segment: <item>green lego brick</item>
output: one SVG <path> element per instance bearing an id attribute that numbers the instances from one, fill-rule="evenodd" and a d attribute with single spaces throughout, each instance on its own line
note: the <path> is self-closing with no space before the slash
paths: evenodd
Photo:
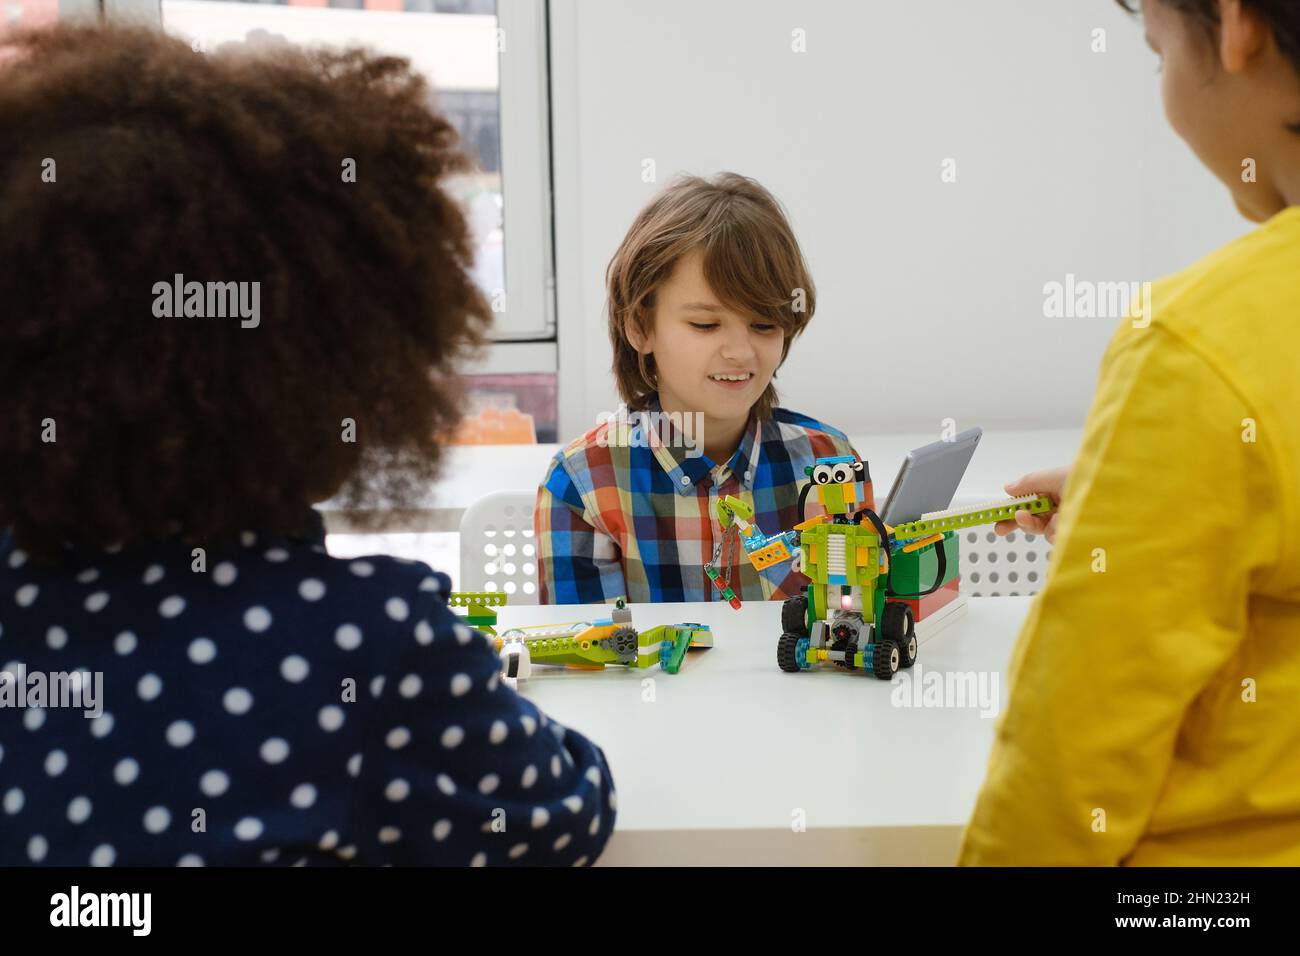
<path id="1" fill-rule="evenodd" d="M 893 593 L 904 595 L 917 594 L 934 586 L 938 568 L 938 548 L 942 545 L 947 561 L 946 571 L 940 585 L 946 584 L 959 575 L 959 542 L 957 536 L 948 531 L 942 541 L 909 553 L 897 551 L 891 555 L 890 586 Z"/>
<path id="2" fill-rule="evenodd" d="M 894 539 L 900 541 L 921 538 L 940 532 L 974 526 L 991 524 L 1006 520 L 1013 520 L 1017 511 L 1024 510 L 1032 514 L 1040 514 L 1053 510 L 1054 506 L 1048 497 L 1040 495 L 1028 500 L 1016 499 L 1013 503 L 989 506 L 967 510 L 957 509 L 936 516 L 902 524 L 893 529 Z"/>

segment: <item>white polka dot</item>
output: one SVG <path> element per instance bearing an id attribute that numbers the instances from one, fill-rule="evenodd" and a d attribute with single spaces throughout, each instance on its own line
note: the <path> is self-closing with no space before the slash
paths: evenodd
<path id="1" fill-rule="evenodd" d="M 503 720 L 495 720 L 491 726 L 489 733 L 489 741 L 493 744 L 500 744 L 508 737 L 508 726 Z"/>
<path id="2" fill-rule="evenodd" d="M 244 841 L 250 841 L 255 839 L 261 835 L 263 831 L 263 825 L 261 821 L 254 817 L 244 817 L 234 826 L 234 833 L 237 839 Z"/>
<path id="3" fill-rule="evenodd" d="M 75 825 L 83 823 L 90 817 L 92 810 L 92 805 L 90 800 L 84 796 L 78 796 L 69 802 L 66 813 L 68 820 Z"/>
<path id="4" fill-rule="evenodd" d="M 347 771 L 350 776 L 354 778 L 358 777 L 362 766 L 362 753 L 357 753 L 350 758 L 346 766 Z"/>
<path id="5" fill-rule="evenodd" d="M 543 807 L 538 806 L 533 808 L 531 819 L 533 829 L 540 829 L 544 827 L 549 823 L 550 817 L 549 812 Z"/>
<path id="6" fill-rule="evenodd" d="M 441 842 L 446 839 L 452 828 L 451 820 L 441 819 L 434 826 L 432 832 L 433 837 L 436 841 Z"/>
<path id="7" fill-rule="evenodd" d="M 255 606 L 248 609 L 243 616 L 243 621 L 246 628 L 256 633 L 264 632 L 271 626 L 272 620 L 271 614 L 265 607 Z"/>
<path id="8" fill-rule="evenodd" d="M 486 866 L 486 854 L 482 852 L 477 852 L 471 860 L 470 865 L 472 867 L 482 867 Z"/>
<path id="9" fill-rule="evenodd" d="M 601 819 L 598 813 L 593 818 L 588 828 L 589 835 L 594 836 L 599 832 Z"/>
<path id="10" fill-rule="evenodd" d="M 457 725 L 450 725 L 444 731 L 441 736 L 441 741 L 443 748 L 452 749 L 456 747 L 464 740 L 465 734 L 463 728 Z"/>
<path id="11" fill-rule="evenodd" d="M 617 810 L 617 800 L 615 791 L 611 789 L 609 793 L 608 802 L 611 810 Z"/>
<path id="12" fill-rule="evenodd" d="M 495 692 L 499 685 L 501 676 L 499 672 L 494 672 L 489 678 L 486 685 L 487 692 Z"/>
<path id="13" fill-rule="evenodd" d="M 44 708 L 38 707 L 29 707 L 23 715 L 23 722 L 26 729 L 33 732 L 39 729 L 45 723 L 46 715 Z"/>
<path id="14" fill-rule="evenodd" d="M 431 576 L 426 576 L 421 582 L 419 586 L 420 591 L 436 593 L 440 590 L 440 585 L 437 579 Z"/>
<path id="15" fill-rule="evenodd" d="M 526 789 L 531 787 L 536 781 L 538 777 L 538 772 L 535 766 L 530 764 L 524 770 L 521 780 L 522 787 Z"/>
<path id="16" fill-rule="evenodd" d="M 280 848 L 271 848 L 263 851 L 260 855 L 260 860 L 265 863 L 274 863 L 280 856 Z"/>
<path id="17" fill-rule="evenodd" d="M 13 787 L 5 793 L 3 800 L 0 804 L 3 808 L 4 812 L 9 815 L 14 815 L 21 811 L 25 802 L 25 798 L 23 793 L 18 787 Z"/>
<path id="18" fill-rule="evenodd" d="M 134 782 L 138 777 L 139 771 L 139 763 L 134 759 L 126 756 L 115 765 L 113 773 L 115 781 L 120 785 L 127 786 Z"/>
<path id="19" fill-rule="evenodd" d="M 39 593 L 39 587 L 34 584 L 28 584 L 19 588 L 15 593 L 15 600 L 19 607 L 29 607 L 36 599 Z"/>
<path id="20" fill-rule="evenodd" d="M 473 633 L 466 625 L 459 623 L 453 624 L 453 630 L 458 642 L 463 645 L 469 644 L 473 637 Z"/>
<path id="21" fill-rule="evenodd" d="M 472 682 L 469 676 L 463 673 L 458 673 L 452 679 L 450 683 L 451 694 L 456 697 L 462 696 L 468 692 L 471 688 Z"/>
<path id="22" fill-rule="evenodd" d="M 510 859 L 515 860 L 520 858 L 526 854 L 528 850 L 528 845 L 525 843 L 521 843 L 514 846 L 507 852 Z"/>
<path id="23" fill-rule="evenodd" d="M 350 623 L 341 625 L 335 632 L 335 642 L 341 649 L 348 651 L 356 649 L 362 643 L 362 631 L 356 626 Z"/>
<path id="24" fill-rule="evenodd" d="M 386 734 L 386 745 L 391 749 L 400 749 L 410 742 L 411 736 L 409 729 L 405 727 L 395 727 Z"/>
<path id="25" fill-rule="evenodd" d="M 143 576 L 143 583 L 146 585 L 152 585 L 161 580 L 165 574 L 164 568 L 160 565 L 154 564 L 147 569 Z"/>
<path id="26" fill-rule="evenodd" d="M 222 562 L 215 567 L 213 571 L 213 580 L 219 586 L 225 587 L 230 585 L 236 580 L 238 573 L 236 566 L 229 562 Z"/>
<path id="27" fill-rule="evenodd" d="M 341 847 L 336 851 L 336 855 L 341 859 L 347 861 L 355 857 L 356 853 L 356 849 L 355 845 L 350 845 Z"/>
<path id="28" fill-rule="evenodd" d="M 572 865 L 575 867 L 582 867 L 587 865 L 588 861 L 588 857 L 584 855 L 578 858 Z"/>
<path id="29" fill-rule="evenodd" d="M 409 614 L 409 609 L 407 603 L 401 598 L 397 597 L 393 597 L 388 599 L 385 605 L 385 612 L 392 619 L 399 622 L 406 620 Z"/>
<path id="30" fill-rule="evenodd" d="M 200 856 L 196 854 L 187 854 L 182 856 L 176 865 L 179 867 L 204 867 L 204 862 Z"/>
<path id="31" fill-rule="evenodd" d="M 368 562 L 359 560 L 352 562 L 349 566 L 349 570 L 355 575 L 361 577 L 370 577 L 374 572 L 374 566 Z"/>
<path id="32" fill-rule="evenodd" d="M 414 631 L 415 638 L 419 644 L 426 646 L 432 643 L 434 639 L 434 633 L 431 626 L 427 621 L 422 619 L 416 625 Z"/>
<path id="33" fill-rule="evenodd" d="M 398 688 L 399 694 L 404 698 L 409 699 L 418 695 L 422 688 L 422 680 L 417 674 L 408 674 L 400 682 Z"/>
<path id="34" fill-rule="evenodd" d="M 114 726 L 114 719 L 111 713 L 105 711 L 97 718 L 91 718 L 90 732 L 95 737 L 101 739 L 109 734 Z"/>
<path id="35" fill-rule="evenodd" d="M 237 687 L 228 689 L 223 696 L 223 705 L 225 710 L 232 715 L 243 715 L 251 709 L 253 702 L 253 698 L 250 692 L 245 688 Z"/>
<path id="36" fill-rule="evenodd" d="M 240 543 L 246 548 L 250 548 L 256 545 L 256 536 L 250 531 L 242 531 L 240 534 Z"/>
<path id="37" fill-rule="evenodd" d="M 553 849 L 556 851 L 560 851 L 570 843 L 571 839 L 571 834 L 565 833 L 556 839 L 553 845 Z"/>
<path id="38" fill-rule="evenodd" d="M 97 613 L 103 609 L 110 601 L 110 596 L 107 592 L 101 591 L 97 591 L 87 596 L 84 602 L 84 608 L 91 613 Z"/>
<path id="39" fill-rule="evenodd" d="M 226 773 L 220 770 L 209 770 L 200 779 L 200 789 L 207 797 L 219 797 L 227 791 L 231 780 Z"/>
<path id="40" fill-rule="evenodd" d="M 267 550 L 264 554 L 265 559 L 270 562 L 277 563 L 281 563 L 288 560 L 289 556 L 287 551 L 279 547 L 275 547 Z"/>
<path id="41" fill-rule="evenodd" d="M 137 684 L 137 693 L 142 700 L 151 701 L 158 697 L 162 688 L 162 681 L 157 675 L 150 673 L 141 678 Z"/>
<path id="42" fill-rule="evenodd" d="M 316 601 L 322 598 L 326 592 L 326 588 L 323 582 L 314 578 L 307 578 L 300 583 L 298 590 L 300 595 L 304 600 L 311 601 Z"/>
<path id="43" fill-rule="evenodd" d="M 447 796 L 453 796 L 456 792 L 456 786 L 449 776 L 445 774 L 439 774 L 436 779 L 436 784 L 439 790 Z"/>
<path id="44" fill-rule="evenodd" d="M 401 838 L 401 831 L 397 827 L 389 826 L 382 827 L 378 834 L 379 842 L 383 844 L 392 844 L 398 842 Z"/>
<path id="45" fill-rule="evenodd" d="M 273 737 L 263 742 L 259 752 L 262 760 L 268 763 L 274 764 L 282 762 L 288 756 L 290 749 L 288 744 L 283 738 Z"/>
<path id="46" fill-rule="evenodd" d="M 310 669 L 307 660 L 299 655 L 291 655 L 283 660 L 281 664 L 281 674 L 284 679 L 292 683 L 297 683 L 306 678 Z"/>
<path id="47" fill-rule="evenodd" d="M 381 695 L 385 684 L 385 679 L 384 675 L 378 675 L 372 679 L 369 689 L 372 697 L 377 698 Z"/>
<path id="48" fill-rule="evenodd" d="M 110 845 L 106 844 L 102 844 L 95 849 L 92 853 L 89 861 L 91 866 L 96 867 L 107 867 L 112 866 L 116 858 L 116 854 L 114 848 Z"/>
<path id="49" fill-rule="evenodd" d="M 49 776 L 54 777 L 58 776 L 66 769 L 68 762 L 67 756 L 64 751 L 56 749 L 51 751 L 47 756 L 44 766 L 45 771 Z"/>
<path id="50" fill-rule="evenodd" d="M 520 718 L 520 722 L 524 729 L 526 736 L 532 736 L 536 730 L 537 726 L 536 720 L 530 714 L 523 714 Z"/>
<path id="51" fill-rule="evenodd" d="M 591 766 L 587 770 L 584 775 L 586 779 L 596 786 L 600 786 L 603 781 L 599 768 L 595 766 Z"/>
<path id="52" fill-rule="evenodd" d="M 135 649 L 138 643 L 135 634 L 129 631 L 125 631 L 117 635 L 114 641 L 114 649 L 116 653 L 122 656 L 126 656 L 132 653 Z"/>
<path id="53" fill-rule="evenodd" d="M 396 778 L 389 783 L 385 789 L 385 797 L 390 801 L 395 802 L 399 802 L 405 799 L 409 794 L 410 790 L 409 783 L 404 779 L 400 778 Z"/>
<path id="54" fill-rule="evenodd" d="M 311 783 L 303 783 L 294 788 L 290 796 L 290 801 L 293 806 L 300 809 L 306 809 L 310 807 L 315 803 L 317 796 L 317 790 Z"/>
<path id="55" fill-rule="evenodd" d="M 582 798 L 576 795 L 571 795 L 564 798 L 563 803 L 565 807 L 569 809 L 572 813 L 577 814 L 581 812 L 585 803 Z"/>
<path id="56" fill-rule="evenodd" d="M 344 713 L 337 705 L 328 705 L 325 707 L 321 708 L 318 714 L 318 721 L 321 728 L 327 732 L 333 732 L 340 728 L 344 722 Z"/>
<path id="57" fill-rule="evenodd" d="M 553 776 L 557 778 L 561 776 L 562 769 L 561 761 L 558 755 L 554 755 L 551 760 L 551 771 Z"/>
<path id="58" fill-rule="evenodd" d="M 159 605 L 159 614 L 165 618 L 174 618 L 178 616 L 185 610 L 186 604 L 185 600 L 178 595 L 173 595 L 164 599 Z"/>
<path id="59" fill-rule="evenodd" d="M 30 861 L 36 863 L 43 861 L 48 851 L 48 842 L 41 834 L 35 834 L 29 840 L 27 846 L 27 856 Z"/>
<path id="60" fill-rule="evenodd" d="M 27 556 L 25 552 L 20 549 L 15 548 L 11 553 L 8 560 L 9 566 L 14 569 L 21 567 L 27 560 Z"/>
<path id="61" fill-rule="evenodd" d="M 191 743 L 195 736 L 195 728 L 189 721 L 179 720 L 171 723 L 167 728 L 165 734 L 167 742 L 172 746 L 179 748 L 184 747 Z"/>
<path id="62" fill-rule="evenodd" d="M 92 583 L 99 578 L 99 571 L 94 568 L 88 568 L 80 572 L 76 577 L 77 583 L 88 584 Z"/>
<path id="63" fill-rule="evenodd" d="M 170 826 L 171 814 L 169 810 L 162 806 L 154 806 L 146 811 L 143 817 L 143 825 L 145 830 L 152 834 L 158 834 L 163 832 Z"/>
<path id="64" fill-rule="evenodd" d="M 478 785 L 479 792 L 485 795 L 493 793 L 499 785 L 500 780 L 498 774 L 486 774 L 480 781 Z"/>
<path id="65" fill-rule="evenodd" d="M 331 830 L 323 834 L 318 843 L 318 849 L 328 852 L 332 850 L 338 845 L 339 835 L 335 830 Z"/>
<path id="66" fill-rule="evenodd" d="M 190 643 L 188 650 L 189 659 L 196 664 L 205 664 L 210 662 L 216 657 L 216 647 L 213 641 L 206 637 L 199 637 Z"/>

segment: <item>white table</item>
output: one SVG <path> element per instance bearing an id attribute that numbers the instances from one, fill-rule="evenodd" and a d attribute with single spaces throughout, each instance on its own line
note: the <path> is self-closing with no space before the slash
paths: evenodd
<path id="1" fill-rule="evenodd" d="M 442 477 L 413 512 L 387 514 L 374 531 L 442 532 L 457 531 L 465 508 L 491 492 L 506 491 L 535 492 L 551 460 L 561 445 L 457 446 L 448 450 Z M 1000 497 L 1003 484 L 1029 471 L 1071 462 L 1081 437 L 1081 429 L 1022 430 L 988 429 L 957 493 Z M 855 449 L 868 460 L 878 500 L 881 504 L 907 451 L 939 439 L 938 429 L 932 432 L 860 435 L 852 438 Z M 328 532 L 349 533 L 361 530 L 356 517 L 332 500 L 319 505 L 325 516 Z"/>
<path id="2" fill-rule="evenodd" d="M 795 674 L 780 672 L 776 663 L 780 602 L 752 602 L 736 612 L 721 602 L 632 606 L 634 626 L 699 622 L 713 627 L 715 648 L 690 652 L 679 673 L 611 668 L 599 673 L 537 667 L 519 689 L 551 716 L 601 745 L 613 771 L 619 804 L 616 830 L 600 864 L 950 865 L 956 857 L 961 831 L 973 808 L 992 744 L 995 717 L 983 717 L 978 707 L 896 707 L 902 689 L 866 675 L 830 668 Z M 983 672 L 1005 707 L 1005 668 L 1031 598 L 970 598 L 964 611 L 922 642 L 917 666 L 906 674 Z M 607 606 L 520 606 L 501 609 L 498 628 L 608 617 Z M 801 811 L 807 831 L 794 832 Z"/>

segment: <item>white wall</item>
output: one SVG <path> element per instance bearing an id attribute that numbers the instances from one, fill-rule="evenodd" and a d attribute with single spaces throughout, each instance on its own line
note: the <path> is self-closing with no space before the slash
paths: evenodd
<path id="1" fill-rule="evenodd" d="M 1156 58 L 1143 43 L 1141 25 L 1102 0 L 552 0 L 552 63 L 562 432 L 572 436 L 616 404 L 603 309 L 602 272 L 634 214 L 675 172 L 739 171 L 762 181 L 786 204 L 819 289 L 818 314 L 778 378 L 784 403 L 856 433 L 936 428 L 945 416 L 967 425 L 1077 426 L 1087 411 L 1101 354 L 1116 319 L 1044 319 L 1043 285 L 1071 274 L 1095 281 L 1141 281 L 1179 269 L 1248 228 L 1217 183 L 1167 127 L 1160 106 Z M 1092 30 L 1106 28 L 1108 52 L 1091 53 Z M 957 160 L 957 183 L 941 183 L 941 162 Z M 792 29 L 806 30 L 807 53 L 791 52 Z M 658 184 L 641 181 L 644 158 L 657 162 Z"/>

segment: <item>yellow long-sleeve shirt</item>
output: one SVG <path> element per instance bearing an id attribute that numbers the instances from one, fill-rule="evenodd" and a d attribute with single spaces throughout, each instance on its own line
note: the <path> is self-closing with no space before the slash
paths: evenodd
<path id="1" fill-rule="evenodd" d="M 1150 325 L 1127 320 L 1109 345 L 1079 454 L 1065 491 L 1048 584 L 1033 604 L 1009 666 L 1009 696 L 978 802 L 963 838 L 960 864 L 1300 865 L 1300 207 L 1292 207 L 1184 272 L 1152 286 Z"/>

